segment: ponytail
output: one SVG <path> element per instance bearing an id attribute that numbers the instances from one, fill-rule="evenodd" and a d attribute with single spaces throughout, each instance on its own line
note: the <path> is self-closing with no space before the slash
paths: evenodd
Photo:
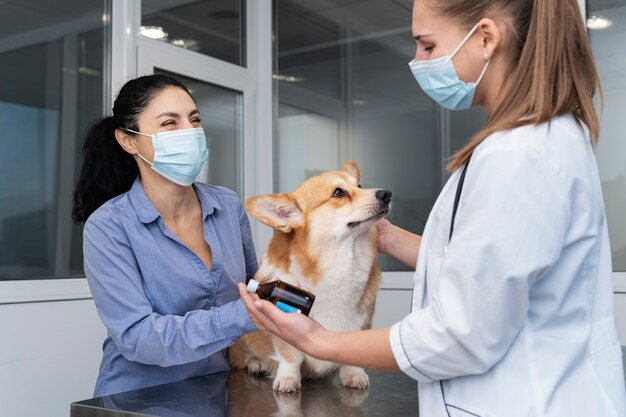
<path id="1" fill-rule="evenodd" d="M 79 179 L 74 192 L 73 200 L 72 219 L 77 223 L 85 222 L 94 211 L 108 200 L 130 190 L 134 181 L 139 174 L 138 166 L 132 155 L 126 152 L 118 143 L 115 136 L 115 129 L 124 129 L 139 130 L 137 120 L 157 93 L 167 88 L 180 88 L 192 97 L 189 91 L 178 79 L 162 74 L 144 76 L 128 81 L 121 89 L 115 101 L 113 108 L 113 116 L 107 117 L 92 125 L 82 148 L 83 163 Z"/>
<path id="2" fill-rule="evenodd" d="M 83 163 L 79 178 L 74 192 L 73 201 L 72 219 L 77 223 L 83 223 L 99 207 L 108 200 L 129 190 L 138 174 L 138 168 L 133 156 L 124 151 L 115 138 L 115 129 L 119 127 L 116 123 L 114 117 L 110 116 L 103 119 L 92 125 L 88 132 L 87 137 L 82 147 Z"/>
<path id="3" fill-rule="evenodd" d="M 588 126 L 593 144 L 598 142 L 600 127 L 593 101 L 596 90 L 601 92 L 600 80 L 595 64 L 580 8 L 577 0 L 437 0 L 436 5 L 444 14 L 456 18 L 470 27 L 483 18 L 498 14 L 507 16 L 511 19 L 513 35 L 511 73 L 503 87 L 502 98 L 486 125 L 470 141 L 467 145 L 453 156 L 447 169 L 454 171 L 467 163 L 475 148 L 491 134 L 525 125 L 549 122 L 553 117 L 570 113 L 582 124 Z"/>

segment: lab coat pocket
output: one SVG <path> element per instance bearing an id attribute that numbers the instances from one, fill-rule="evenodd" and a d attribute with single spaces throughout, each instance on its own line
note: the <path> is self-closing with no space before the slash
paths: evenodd
<path id="1" fill-rule="evenodd" d="M 447 412 L 450 417 L 482 417 L 481 415 L 474 413 L 471 412 L 460 407 L 456 407 L 456 406 L 450 404 L 446 404 L 446 408 Z"/>

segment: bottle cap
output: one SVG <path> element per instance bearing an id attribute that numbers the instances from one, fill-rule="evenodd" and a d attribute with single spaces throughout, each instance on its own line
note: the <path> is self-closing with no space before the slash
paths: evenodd
<path id="1" fill-rule="evenodd" d="M 247 291 L 250 293 L 256 293 L 257 290 L 259 286 L 259 282 L 253 279 L 251 279 L 248 283 L 247 287 Z"/>

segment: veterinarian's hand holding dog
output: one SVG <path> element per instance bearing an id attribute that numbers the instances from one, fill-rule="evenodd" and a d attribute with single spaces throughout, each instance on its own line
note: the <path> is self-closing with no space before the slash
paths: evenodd
<path id="1" fill-rule="evenodd" d="M 378 252 L 389 255 L 395 258 L 410 267 L 415 268 L 421 240 L 421 236 L 417 235 L 399 227 L 394 225 L 384 218 L 376 223 L 376 227 L 378 234 Z"/>
<path id="2" fill-rule="evenodd" d="M 298 349 L 320 360 L 330 360 L 345 364 L 389 371 L 400 371 L 393 356 L 389 342 L 389 328 L 351 332 L 331 332 L 312 319 L 302 314 L 286 313 L 280 310 L 272 303 L 249 294 L 244 284 L 239 284 L 239 292 L 254 322 L 260 324 L 262 328 L 276 335 Z"/>

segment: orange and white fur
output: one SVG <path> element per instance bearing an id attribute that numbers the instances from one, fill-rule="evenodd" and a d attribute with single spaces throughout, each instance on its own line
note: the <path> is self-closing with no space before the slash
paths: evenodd
<path id="1" fill-rule="evenodd" d="M 328 329 L 336 331 L 352 331 L 370 328 L 381 274 L 376 262 L 377 250 L 377 234 L 375 223 L 389 212 L 391 192 L 378 189 L 362 189 L 359 184 L 360 172 L 354 160 L 344 164 L 343 171 L 330 171 L 308 179 L 294 193 L 256 196 L 246 200 L 246 210 L 258 220 L 276 230 L 254 279 L 263 282 L 279 279 L 292 284 L 296 283 L 315 294 L 316 298 L 309 316 Z M 232 369 L 247 369 L 250 373 L 274 377 L 273 388 L 281 393 L 300 390 L 302 377 L 321 377 L 339 369 L 339 376 L 344 386 L 362 389 L 369 385 L 369 378 L 362 368 L 337 364 L 312 358 L 267 332 L 261 331 L 245 335 L 229 349 L 229 359 Z"/>

